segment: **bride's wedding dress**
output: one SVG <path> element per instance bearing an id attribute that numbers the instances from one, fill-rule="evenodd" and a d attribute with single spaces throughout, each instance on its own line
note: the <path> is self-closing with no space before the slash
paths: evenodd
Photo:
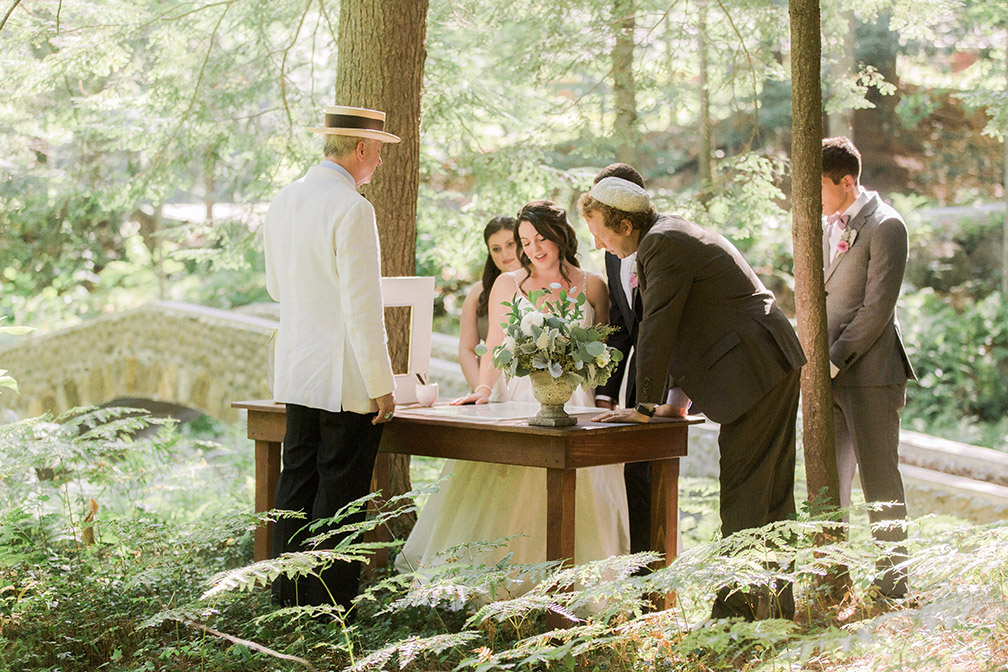
<path id="1" fill-rule="evenodd" d="M 502 546 L 475 545 L 455 553 L 458 562 L 491 566 L 511 552 L 510 564 L 545 562 L 546 514 L 546 469 L 458 460 L 446 462 L 442 475 L 452 474 L 428 500 L 394 565 L 401 572 L 416 570 L 420 572 L 449 560 L 445 552 L 467 542 L 491 542 L 510 536 Z M 575 564 L 629 553 L 628 512 L 622 464 L 577 469 L 576 482 L 575 535 Z M 535 401 L 529 377 L 516 377 L 507 382 L 501 374 L 491 393 L 490 401 Z M 567 407 L 594 407 L 594 393 L 578 387 Z M 594 313 L 590 303 L 584 302 L 584 325 L 594 324 Z"/>

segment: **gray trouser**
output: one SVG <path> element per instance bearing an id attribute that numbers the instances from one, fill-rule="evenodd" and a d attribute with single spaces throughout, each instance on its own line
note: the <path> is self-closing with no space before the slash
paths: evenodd
<path id="1" fill-rule="evenodd" d="M 836 452 L 841 504 L 846 507 L 850 504 L 852 483 L 855 470 L 859 471 L 861 484 L 866 502 L 896 503 L 877 511 L 868 511 L 875 539 L 884 542 L 905 542 L 906 530 L 902 523 L 906 518 L 905 494 L 899 467 L 898 451 L 900 423 L 899 412 L 905 404 L 905 383 L 882 386 L 832 386 Z M 906 594 L 906 571 L 885 572 L 877 583 L 884 594 L 895 596 Z M 883 569 L 906 558 L 906 549 L 902 544 L 893 549 L 892 554 L 880 559 L 879 566 Z M 889 527 L 885 523 L 897 523 Z"/>

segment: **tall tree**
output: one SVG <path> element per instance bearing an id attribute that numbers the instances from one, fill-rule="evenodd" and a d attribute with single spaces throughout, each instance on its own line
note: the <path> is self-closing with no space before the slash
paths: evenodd
<path id="1" fill-rule="evenodd" d="M 820 9 L 818 0 L 789 0 L 792 49 L 792 201 L 794 262 L 797 332 L 809 362 L 802 369 L 801 383 L 803 422 L 803 444 L 809 500 L 817 502 L 824 496 L 827 509 L 839 509 L 839 490 L 834 441 L 834 430 L 830 386 L 823 261 L 821 216 L 822 116 Z"/>
<path id="2" fill-rule="evenodd" d="M 1003 180 L 1005 207 L 1003 218 L 1002 235 L 1001 289 L 1003 302 L 1008 306 L 1008 133 L 1003 133 L 1002 138 L 1004 145 L 1004 176 Z M 1008 97 L 1008 34 L 1006 34 L 1005 65 L 1005 92 Z"/>
<path id="3" fill-rule="evenodd" d="M 699 88 L 700 103 L 699 110 L 699 127 L 700 135 L 699 162 L 701 201 L 708 201 L 710 195 L 708 191 L 713 181 L 713 171 L 712 167 L 713 149 L 712 124 L 710 110 L 710 101 L 708 67 L 709 63 L 708 52 L 708 34 L 707 27 L 708 5 L 707 0 L 698 0 L 698 28 Z"/>
<path id="4" fill-rule="evenodd" d="M 634 33 L 636 24 L 634 0 L 614 0 L 612 5 L 613 23 L 616 29 L 616 37 L 612 54 L 615 107 L 614 135 L 617 143 L 617 155 L 620 161 L 632 164 L 637 163 L 638 130 L 637 121 L 636 89 L 633 72 Z"/>
<path id="5" fill-rule="evenodd" d="M 415 274 L 417 200 L 419 183 L 419 166 L 421 95 L 426 54 L 427 0 L 343 0 L 340 7 L 336 87 L 336 103 L 385 110 L 387 128 L 402 138 L 402 143 L 386 146 L 383 150 L 383 164 L 365 194 L 375 207 L 382 252 L 382 270 L 384 276 L 406 276 Z M 405 312 L 392 313 L 388 326 L 391 352 L 399 374 L 404 362 L 408 362 L 409 322 Z M 409 456 L 393 456 L 391 494 L 399 494 L 410 490 Z M 402 527 L 410 527 L 416 518 L 400 520 Z M 401 528 L 397 534 L 409 531 Z"/>
<path id="6" fill-rule="evenodd" d="M 853 9 L 848 9 L 842 13 L 841 23 L 843 30 L 840 39 L 840 50 L 839 57 L 833 60 L 831 69 L 832 75 L 832 85 L 834 89 L 855 76 L 854 32 L 855 28 L 855 18 Z M 830 136 L 852 136 L 853 110 L 846 106 L 842 109 L 835 109 L 828 114 L 828 132 Z"/>

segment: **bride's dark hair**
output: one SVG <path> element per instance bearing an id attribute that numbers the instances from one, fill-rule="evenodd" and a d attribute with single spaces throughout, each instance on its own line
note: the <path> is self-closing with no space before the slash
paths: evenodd
<path id="1" fill-rule="evenodd" d="M 575 267 L 581 268 L 576 256 L 578 246 L 576 234 L 567 219 L 565 210 L 550 200 L 534 200 L 522 207 L 515 218 L 517 223 L 513 234 L 518 250 L 518 257 L 524 269 L 530 274 L 531 261 L 525 253 L 521 243 L 519 229 L 521 222 L 528 221 L 542 237 L 557 245 L 561 261 Z M 564 269 L 564 264 L 560 263 L 561 276 L 569 283 L 571 282 Z"/>

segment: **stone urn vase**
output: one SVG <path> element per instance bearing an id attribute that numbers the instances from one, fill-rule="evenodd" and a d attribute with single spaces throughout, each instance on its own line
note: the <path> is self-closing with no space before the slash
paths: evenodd
<path id="1" fill-rule="evenodd" d="M 578 383 L 572 383 L 566 378 L 555 379 L 547 372 L 542 371 L 529 374 L 534 397 L 542 405 L 537 415 L 529 418 L 529 425 L 538 426 L 557 427 L 570 426 L 577 424 L 577 418 L 569 416 L 564 409 L 564 404 L 569 400 Z"/>

